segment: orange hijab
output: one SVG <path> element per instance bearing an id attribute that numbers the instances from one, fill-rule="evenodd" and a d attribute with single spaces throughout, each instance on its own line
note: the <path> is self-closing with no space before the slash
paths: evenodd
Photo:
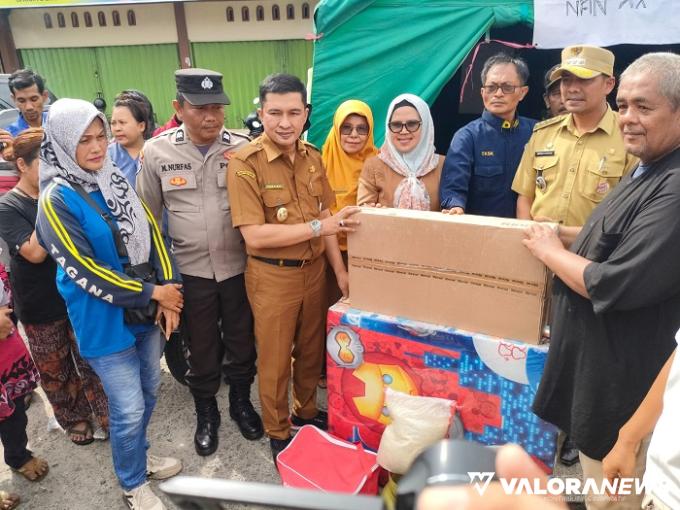
<path id="1" fill-rule="evenodd" d="M 333 125 L 322 148 L 322 157 L 329 182 L 336 195 L 336 205 L 331 212 L 336 212 L 348 205 L 356 205 L 357 197 L 358 182 L 364 162 L 368 158 L 377 154 L 378 150 L 374 144 L 374 125 L 372 111 L 366 103 L 358 100 L 347 100 L 340 105 L 335 112 Z M 353 113 L 365 117 L 369 127 L 369 131 L 366 143 L 363 149 L 356 154 L 348 155 L 342 148 L 340 141 L 340 128 L 345 119 Z"/>

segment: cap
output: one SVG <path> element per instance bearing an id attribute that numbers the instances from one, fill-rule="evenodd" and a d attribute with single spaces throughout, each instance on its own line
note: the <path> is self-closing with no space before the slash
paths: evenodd
<path id="1" fill-rule="evenodd" d="M 552 87 L 552 86 L 561 80 L 561 76 L 557 76 L 555 79 L 551 79 L 552 74 L 560 67 L 560 64 L 556 64 L 547 71 L 544 77 L 544 89 L 547 93 Z"/>
<path id="2" fill-rule="evenodd" d="M 611 51 L 599 47 L 586 45 L 579 46 L 569 46 L 563 49 L 561 55 L 561 65 L 550 75 L 551 79 L 556 79 L 562 76 L 564 72 L 568 72 L 582 79 L 589 79 L 601 74 L 608 76 L 613 76 L 613 69 L 615 57 Z"/>
<path id="3" fill-rule="evenodd" d="M 222 84 L 223 75 L 217 72 L 211 70 L 196 68 L 184 69 L 175 71 L 175 77 L 177 92 L 181 94 L 190 104 L 200 106 L 210 104 L 218 104 L 227 105 L 231 102 L 224 92 Z"/>

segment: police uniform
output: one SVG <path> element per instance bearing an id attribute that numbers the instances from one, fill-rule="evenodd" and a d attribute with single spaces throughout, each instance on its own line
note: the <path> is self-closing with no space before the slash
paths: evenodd
<path id="1" fill-rule="evenodd" d="M 527 144 L 512 184 L 512 189 L 520 195 L 533 200 L 530 213 L 532 218 L 545 216 L 566 226 L 583 226 L 592 211 L 623 177 L 637 164 L 637 158 L 626 153 L 618 124 L 618 115 L 607 105 L 606 111 L 597 126 L 589 132 L 579 133 L 571 113 L 547 120 L 535 125 L 532 135 Z M 561 65 L 549 77 L 554 80 L 567 72 L 584 79 L 589 79 L 602 74 L 609 76 L 613 74 L 614 55 L 607 50 L 591 46 L 573 46 L 563 49 Z"/>
<path id="2" fill-rule="evenodd" d="M 168 231 L 184 285 L 184 319 L 188 333 L 190 370 L 185 378 L 198 405 L 206 399 L 213 399 L 219 389 L 222 360 L 226 350 L 227 376 L 230 383 L 230 413 L 234 409 L 233 392 L 240 391 L 249 402 L 250 386 L 254 378 L 256 353 L 252 325 L 252 314 L 246 297 L 244 274 L 246 258 L 243 240 L 239 231 L 232 226 L 231 209 L 227 193 L 226 171 L 229 160 L 238 148 L 250 141 L 246 136 L 223 129 L 204 155 L 189 137 L 184 125 L 162 133 L 145 143 L 137 179 L 138 191 L 158 220 L 166 210 Z M 176 72 L 178 90 L 203 90 L 210 85 L 221 92 L 221 75 L 200 68 Z M 184 98 L 192 104 L 223 103 L 226 97 L 195 97 L 188 92 Z"/>
<path id="3" fill-rule="evenodd" d="M 324 331 L 326 307 L 324 240 L 320 236 L 306 241 L 282 248 L 257 248 L 247 245 L 248 259 L 246 273 L 246 285 L 255 320 L 255 335 L 258 347 L 258 381 L 265 432 L 273 439 L 288 439 L 290 432 L 288 396 L 292 356 L 294 415 L 308 420 L 316 416 L 316 390 L 320 375 L 324 351 Z M 294 163 L 264 134 L 238 152 L 230 161 L 228 171 L 228 186 L 234 226 L 271 224 L 286 225 L 311 222 L 334 204 L 335 198 L 326 176 L 319 151 L 307 142 L 297 141 Z"/>

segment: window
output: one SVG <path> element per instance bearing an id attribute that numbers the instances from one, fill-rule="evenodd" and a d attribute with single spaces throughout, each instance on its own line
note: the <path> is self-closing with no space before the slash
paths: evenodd
<path id="1" fill-rule="evenodd" d="M 231 7 L 227 7 L 226 12 L 226 18 L 227 22 L 234 22 L 234 9 Z"/>
<path id="2" fill-rule="evenodd" d="M 77 28 L 79 27 L 79 20 L 78 16 L 76 12 L 72 12 L 71 15 L 71 21 L 72 27 Z"/>
<path id="3" fill-rule="evenodd" d="M 295 9 L 293 4 L 288 4 L 286 7 L 286 16 L 288 20 L 293 20 L 295 17 Z"/>
<path id="4" fill-rule="evenodd" d="M 264 19 L 264 8 L 260 5 L 259 4 L 256 8 L 256 17 L 257 21 L 263 21 Z"/>
<path id="5" fill-rule="evenodd" d="M 53 28 L 52 21 L 51 17 L 49 13 L 45 13 L 43 17 L 45 26 L 46 29 L 50 29 Z"/>
<path id="6" fill-rule="evenodd" d="M 278 21 L 279 19 L 280 21 L 280 9 L 278 5 L 276 4 L 275 3 L 272 7 L 272 20 Z"/>
<path id="7" fill-rule="evenodd" d="M 136 17 L 135 12 L 131 9 L 127 11 L 127 17 L 128 25 L 131 26 L 136 26 Z"/>
<path id="8" fill-rule="evenodd" d="M 309 19 L 310 17 L 310 7 L 309 3 L 305 2 L 302 5 L 302 18 L 305 19 Z"/>
<path id="9" fill-rule="evenodd" d="M 58 14 L 57 12 L 57 23 L 60 29 L 61 28 L 65 28 L 66 24 L 65 19 L 65 17 L 63 13 L 59 12 Z"/>
<path id="10" fill-rule="evenodd" d="M 100 27 L 104 27 L 108 25 L 107 24 L 105 14 L 103 11 L 99 11 L 97 15 L 98 21 Z"/>
<path id="11" fill-rule="evenodd" d="M 118 11 L 117 10 L 113 10 L 112 13 L 112 22 L 114 26 L 120 26 L 121 24 L 120 15 Z"/>
<path id="12" fill-rule="evenodd" d="M 93 26 L 92 19 L 90 12 L 85 12 L 84 14 L 84 18 L 85 26 L 87 27 L 91 27 Z"/>
<path id="13" fill-rule="evenodd" d="M 247 22 L 249 21 L 249 9 L 247 6 L 243 6 L 241 10 L 241 15 L 242 21 Z"/>

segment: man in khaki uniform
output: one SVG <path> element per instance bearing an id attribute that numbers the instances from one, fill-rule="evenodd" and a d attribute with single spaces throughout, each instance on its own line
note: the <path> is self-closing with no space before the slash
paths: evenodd
<path id="1" fill-rule="evenodd" d="M 274 459 L 290 440 L 291 421 L 294 427 L 310 424 L 327 428 L 327 414 L 316 408 L 316 393 L 324 352 L 324 329 L 327 306 L 325 283 L 326 256 L 334 271 L 343 295 L 348 296 L 347 272 L 341 257 L 336 236 L 337 232 L 350 232 L 358 222 L 347 218 L 360 209 L 348 206 L 332 217 L 329 210 L 334 203 L 334 194 L 327 180 L 319 151 L 299 138 L 308 115 L 305 86 L 294 76 L 279 74 L 267 77 L 260 86 L 260 115 L 265 133 L 235 154 L 228 165 L 228 187 L 234 227 L 240 227 L 249 257 L 246 272 L 246 285 L 255 320 L 255 334 L 258 347 L 258 380 L 263 419 Z M 288 389 L 291 376 L 291 356 L 293 384 L 293 411 L 289 421 Z"/>
<path id="2" fill-rule="evenodd" d="M 551 81 L 560 78 L 561 96 L 568 114 L 556 117 L 537 124 L 525 149 L 511 188 L 520 195 L 517 202 L 517 217 L 524 219 L 548 219 L 567 226 L 581 226 L 596 206 L 637 162 L 637 158 L 627 154 L 624 148 L 622 136 L 617 124 L 618 114 L 612 111 L 605 98 L 614 89 L 615 81 L 613 75 L 614 55 L 606 49 L 586 45 L 566 47 L 562 52 L 561 64 L 551 75 Z"/>
<path id="3" fill-rule="evenodd" d="M 217 430 L 220 424 L 220 416 L 215 397 L 220 385 L 221 362 L 226 351 L 231 419 L 235 420 L 243 436 L 252 440 L 260 438 L 263 434 L 262 422 L 250 403 L 250 387 L 254 378 L 256 353 L 254 344 L 252 315 L 246 295 L 244 274 L 246 258 L 242 237 L 237 229 L 233 228 L 226 184 L 226 167 L 235 151 L 249 141 L 247 137 L 224 129 L 224 105 L 230 103 L 222 88 L 222 74 L 202 69 L 188 69 L 175 72 L 178 94 L 173 106 L 183 125 L 167 131 L 148 141 L 144 148 L 141 167 L 137 180 L 138 190 L 159 222 L 164 208 L 168 218 L 168 231 L 183 279 L 185 295 L 184 319 L 188 328 L 190 369 L 186 379 L 195 401 L 197 417 L 197 426 L 194 441 L 198 455 L 211 455 L 218 446 Z"/>

